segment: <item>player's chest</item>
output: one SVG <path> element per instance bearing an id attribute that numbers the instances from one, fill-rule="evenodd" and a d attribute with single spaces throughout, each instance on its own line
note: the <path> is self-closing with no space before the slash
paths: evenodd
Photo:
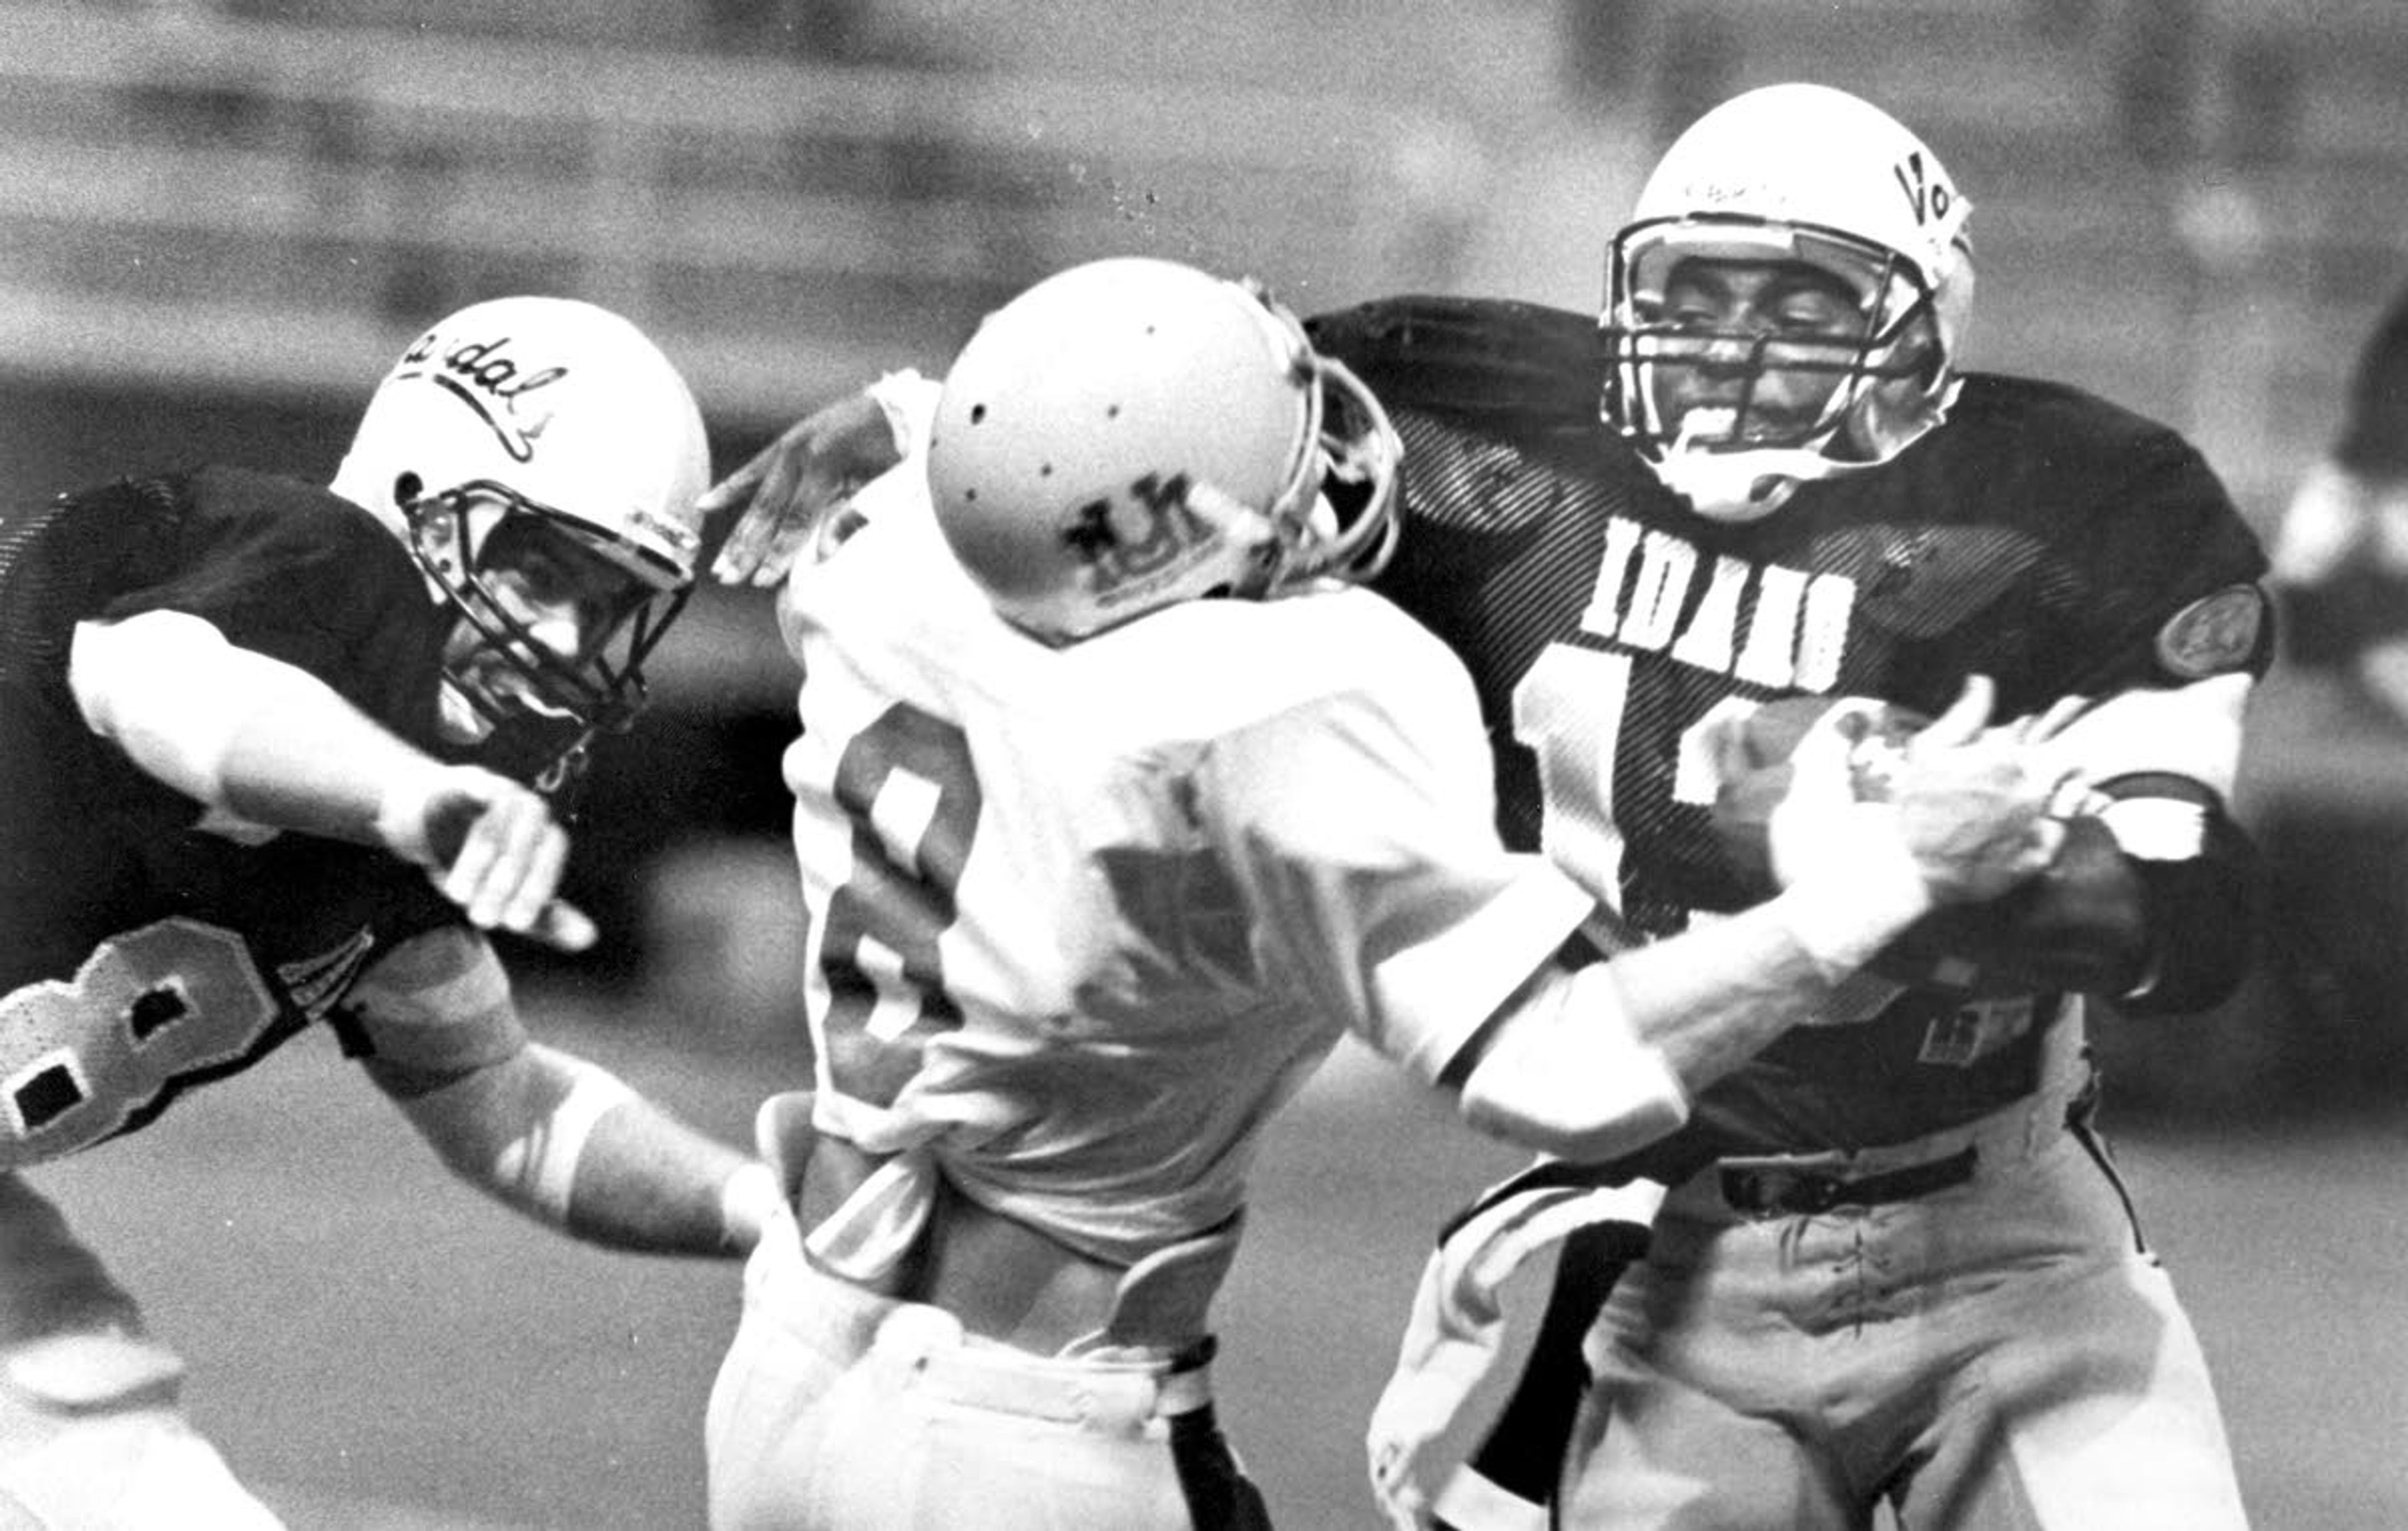
<path id="1" fill-rule="evenodd" d="M 1619 656 L 1652 689 L 1705 696 L 1862 694 L 1910 699 L 1923 674 L 2019 668 L 2053 559 L 2031 538 L 1990 527 L 1916 526 L 1894 522 L 1856 522 L 1773 539 L 1721 540 L 1625 513 L 1594 516 L 1556 555 L 1556 577 L 1532 584 L 1537 610 L 1488 682 L 1518 686 L 1554 647 L 1567 646 Z"/>

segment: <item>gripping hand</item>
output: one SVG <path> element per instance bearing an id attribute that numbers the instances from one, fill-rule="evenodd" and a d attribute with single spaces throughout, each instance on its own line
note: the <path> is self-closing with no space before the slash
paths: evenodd
<path id="1" fill-rule="evenodd" d="M 445 766 L 416 775 L 386 793 L 374 825 L 377 838 L 396 856 L 426 868 L 433 882 L 481 929 L 508 929 L 569 952 L 591 947 L 597 932 L 586 915 L 553 897 L 566 859 L 568 838 L 541 794 L 498 773 L 469 766 Z"/>
<path id="2" fill-rule="evenodd" d="M 1964 699 L 1929 725 L 1907 710 L 1871 701 L 1775 703 L 1762 709 L 1725 744 L 1725 788 L 1715 809 L 1716 828 L 1736 866 L 1767 893 L 1816 868 L 1845 867 L 1852 855 L 1867 866 L 1902 850 L 1908 854 L 1933 907 L 1871 958 L 1871 970 L 1910 987 L 1976 994 L 2059 990 L 2116 993 L 2130 982 L 2146 941 L 2141 880 L 2096 812 L 2104 802 L 2048 746 L 2084 705 L 2080 697 L 2007 725 L 1988 726 L 1984 694 L 1978 713 Z"/>

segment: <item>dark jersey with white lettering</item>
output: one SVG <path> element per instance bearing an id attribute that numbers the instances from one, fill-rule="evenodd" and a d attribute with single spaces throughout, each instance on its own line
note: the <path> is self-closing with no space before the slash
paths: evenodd
<path id="1" fill-rule="evenodd" d="M 1475 674 L 1498 760 L 1501 827 L 1516 848 L 1542 847 L 1649 938 L 1681 930 L 1695 911 L 1733 911 L 1761 894 L 1709 827 L 1715 783 L 1700 726 L 1718 714 L 1792 694 L 1868 694 L 1936 714 L 1975 672 L 1996 680 L 2001 718 L 2039 709 L 2061 696 L 2182 684 L 2217 668 L 2263 667 L 2259 547 L 2200 456 L 2173 433 L 2071 388 L 1987 374 L 1969 377 L 1947 424 L 1885 465 L 1803 486 L 1768 519 L 1724 524 L 1693 514 L 1597 416 L 1602 357 L 1590 317 L 1498 301 L 1406 298 L 1321 316 L 1311 326 L 1316 347 L 1354 367 L 1389 407 L 1406 446 L 1403 540 L 1379 588 L 1450 642 Z M 1916 990 L 1896 994 L 1870 1022 L 1794 1030 L 1699 1099 L 1691 1126 L 1662 1149 L 1668 1174 L 1716 1153 L 1812 1151 L 1901 1140 L 1971 1119 L 2033 1089 L 2042 1035 L 2060 1010 L 2052 994 L 1983 1001 Z"/>
<path id="2" fill-rule="evenodd" d="M 174 609 L 210 621 L 231 642 L 305 668 L 406 739 L 433 746 L 442 632 L 421 574 L 394 537 L 358 507 L 309 485 L 242 471 L 209 467 L 188 475 L 117 482 L 0 516 L 0 1168 L 53 1158 L 148 1123 L 183 1089 L 239 1071 L 336 1007 L 363 967 L 399 941 L 460 917 L 419 871 L 380 851 L 302 836 L 196 828 L 200 807 L 151 778 L 84 723 L 67 683 L 69 647 L 77 622 Z"/>

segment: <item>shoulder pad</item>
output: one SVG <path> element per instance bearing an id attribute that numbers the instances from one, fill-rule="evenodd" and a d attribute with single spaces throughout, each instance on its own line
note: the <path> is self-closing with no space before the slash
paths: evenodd
<path id="1" fill-rule="evenodd" d="M 1593 423 L 1597 420 L 1604 371 L 1604 351 L 1594 317 L 1537 305 L 1504 300 L 1401 295 L 1308 318 L 1306 329 L 1316 349 L 1354 369 L 1384 403 L 1473 414 L 1509 414 L 1538 423 Z"/>

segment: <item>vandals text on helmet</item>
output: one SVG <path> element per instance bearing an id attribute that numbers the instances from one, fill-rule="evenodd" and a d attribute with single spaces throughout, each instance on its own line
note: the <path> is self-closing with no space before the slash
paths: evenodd
<path id="1" fill-rule="evenodd" d="M 1927 174 L 1924 155 L 1916 150 L 1893 166 L 1893 175 L 1906 196 L 1916 224 L 1920 227 L 1946 220 L 1955 202 L 1955 193 L 1945 180 Z"/>
<path id="2" fill-rule="evenodd" d="M 531 461 L 535 442 L 550 421 L 549 411 L 526 417 L 522 402 L 526 395 L 567 377 L 567 367 L 555 365 L 523 372 L 521 363 L 507 353 L 513 340 L 507 336 L 444 346 L 440 331 L 429 331 L 411 346 L 395 366 L 394 379 L 424 378 L 461 399 L 487 424 L 513 462 Z"/>

